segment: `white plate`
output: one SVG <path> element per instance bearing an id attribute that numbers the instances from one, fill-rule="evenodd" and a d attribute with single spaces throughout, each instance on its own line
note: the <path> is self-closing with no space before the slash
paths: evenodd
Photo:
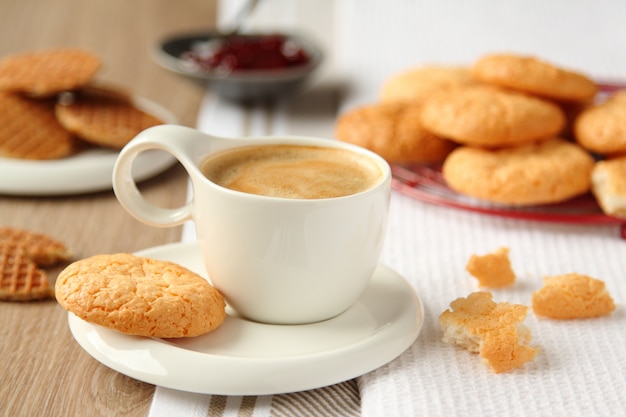
<path id="1" fill-rule="evenodd" d="M 112 189 L 112 173 L 118 152 L 101 148 L 94 148 L 63 159 L 39 161 L 0 157 L 0 193 L 11 195 L 61 195 L 78 194 Z M 151 151 L 141 154 L 135 161 L 133 167 L 133 174 L 137 182 L 147 179 L 163 171 L 173 165 L 176 160 L 168 153 L 161 151 Z M 138 97 L 133 97 L 134 101 L 137 107 L 159 118 L 169 124 L 178 124 L 177 119 L 171 112 L 151 101 Z"/>
<path id="2" fill-rule="evenodd" d="M 229 313 L 223 324 L 215 331 L 195 338 L 167 340 L 130 336 L 85 322 L 70 313 L 68 318 L 70 330 L 78 343 L 99 362 L 123 374 L 148 383 L 184 391 L 221 395 L 265 395 L 313 389 L 341 382 L 369 372 L 393 360 L 409 347 L 416 339 L 422 327 L 424 315 L 422 303 L 411 286 L 397 273 L 382 265 L 377 268 L 370 284 L 360 299 L 344 313 L 327 321 L 305 325 L 269 325 L 248 321 Z M 200 274 L 204 274 L 199 248 L 195 243 L 179 243 L 143 250 L 137 255 L 176 262 Z"/>

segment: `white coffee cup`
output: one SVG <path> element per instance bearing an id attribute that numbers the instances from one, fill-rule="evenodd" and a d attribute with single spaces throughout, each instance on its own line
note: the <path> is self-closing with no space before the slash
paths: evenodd
<path id="1" fill-rule="evenodd" d="M 209 280 L 225 297 L 230 307 L 243 317 L 260 322 L 279 324 L 299 324 L 316 322 L 334 317 L 349 308 L 362 294 L 378 264 L 387 224 L 391 174 L 388 164 L 379 156 L 365 149 L 336 140 L 289 136 L 236 139 L 214 137 L 193 129 L 171 125 L 161 125 L 143 131 L 121 151 L 113 172 L 113 187 L 120 204 L 132 215 L 146 224 L 162 227 L 178 225 L 188 220 L 193 220 Z M 207 178 L 201 169 L 205 160 L 216 153 L 236 148 L 274 144 L 300 145 L 345 150 L 367 159 L 379 172 L 379 178 L 367 189 L 347 196 L 311 199 L 272 197 L 233 190 L 216 184 Z M 176 208 L 157 207 L 142 197 L 131 175 L 133 160 L 141 153 L 151 149 L 165 150 L 177 158 L 189 174 L 194 195 L 187 204 Z"/>

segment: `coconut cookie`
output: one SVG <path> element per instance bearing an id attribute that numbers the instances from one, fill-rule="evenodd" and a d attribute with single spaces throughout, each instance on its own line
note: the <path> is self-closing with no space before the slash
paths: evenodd
<path id="1" fill-rule="evenodd" d="M 56 298 L 63 307 L 83 320 L 131 335 L 168 338 L 192 337 L 206 333 L 220 326 L 226 316 L 223 296 L 202 277 L 175 263 L 140 257 L 129 254 L 98 255 L 72 263 L 59 274 L 55 286 Z"/>
<path id="2" fill-rule="evenodd" d="M 452 152 L 443 164 L 442 173 L 448 185 L 457 192 L 490 202 L 511 205 L 533 205 L 560 202 L 589 191 L 591 183 L 590 176 L 595 162 L 587 152 L 577 145 L 558 138 L 511 148 L 494 150 L 466 147 L 459 148 Z"/>
<path id="3" fill-rule="evenodd" d="M 544 97 L 552 100 L 563 101 L 590 102 L 598 91 L 596 84 L 589 78 L 583 74 L 565 69 L 535 57 L 510 54 L 491 54 L 483 57 L 474 63 L 471 69 L 472 75 L 478 80 L 498 86 Z"/>
<path id="4" fill-rule="evenodd" d="M 621 91 L 610 97 L 603 103 L 589 107 L 579 114 L 574 123 L 574 134 L 576 139 L 580 145 L 589 150 L 601 154 L 617 154 L 626 153 L 626 91 Z"/>
<path id="5" fill-rule="evenodd" d="M 415 68 L 396 74 L 385 81 L 382 86 L 380 94 L 380 98 L 382 102 L 393 102 L 397 101 L 415 103 L 422 103 L 436 92 L 453 90 L 462 87 L 477 84 L 477 81 L 472 77 L 468 68 L 460 67 L 450 67 L 433 65 Z"/>
<path id="6" fill-rule="evenodd" d="M 58 93 L 83 87 L 90 81 L 101 66 L 102 62 L 99 57 L 88 51 L 75 48 L 60 48 L 54 49 L 29 52 L 7 56 L 0 61 L 0 90 L 27 94 L 31 96 L 42 97 L 52 96 Z"/>
<path id="7" fill-rule="evenodd" d="M 626 156 L 596 162 L 591 174 L 592 184 L 592 191 L 603 212 L 608 215 L 619 217 L 626 218 Z"/>
<path id="8" fill-rule="evenodd" d="M 573 273 L 545 278 L 543 287 L 532 295 L 532 307 L 535 314 L 541 316 L 558 319 L 592 318 L 610 314 L 615 308 L 614 302 L 607 290 L 603 281 L 582 274 Z"/>
<path id="9" fill-rule="evenodd" d="M 484 86 L 465 88 L 446 93 L 440 93 L 425 102 L 421 116 L 423 127 L 432 133 L 463 144 L 488 147 L 512 146 L 554 136 L 561 132 L 565 125 L 565 115 L 560 107 L 547 101 L 537 98 Z"/>
<path id="10" fill-rule="evenodd" d="M 360 107 L 345 113 L 339 117 L 336 123 L 336 136 L 339 140 L 355 144 L 371 150 L 384 158 L 389 162 L 398 163 L 407 163 L 412 162 L 431 163 L 440 162 L 457 146 L 448 140 L 428 132 L 422 126 L 420 120 L 421 105 L 397 103 L 380 103 Z"/>
<path id="11" fill-rule="evenodd" d="M 533 359 L 537 352 L 537 348 L 530 346 L 532 335 L 530 329 L 522 324 L 527 314 L 528 307 L 521 305 L 503 302 L 497 303 L 492 300 L 492 294 L 488 292 L 476 292 L 471 294 L 466 298 L 458 298 L 450 304 L 451 309 L 442 313 L 439 318 L 440 325 L 444 332 L 443 338 L 444 342 L 462 347 L 473 353 L 478 353 L 482 360 L 487 364 L 497 373 L 508 371 L 519 367 Z"/>

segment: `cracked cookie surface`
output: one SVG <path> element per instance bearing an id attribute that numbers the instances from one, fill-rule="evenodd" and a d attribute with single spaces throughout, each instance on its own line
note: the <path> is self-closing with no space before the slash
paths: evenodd
<path id="1" fill-rule="evenodd" d="M 64 308 L 86 321 L 132 335 L 165 338 L 191 337 L 206 333 L 220 326 L 226 316 L 224 298 L 206 279 L 179 265 L 171 262 L 146 258 L 124 253 L 118 254 L 98 255 L 72 263 L 58 275 L 55 287 L 56 298 Z"/>

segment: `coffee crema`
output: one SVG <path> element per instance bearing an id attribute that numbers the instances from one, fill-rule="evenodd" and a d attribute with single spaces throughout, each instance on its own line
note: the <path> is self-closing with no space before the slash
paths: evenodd
<path id="1" fill-rule="evenodd" d="M 200 168 L 208 179 L 225 188 L 246 193 L 266 196 L 297 199 L 318 199 L 340 197 L 359 193 L 373 187 L 381 181 L 382 175 L 380 167 L 369 157 L 344 149 L 326 147 L 281 144 L 277 145 L 267 145 L 249 146 L 223 151 L 213 155 L 204 160 Z"/>

